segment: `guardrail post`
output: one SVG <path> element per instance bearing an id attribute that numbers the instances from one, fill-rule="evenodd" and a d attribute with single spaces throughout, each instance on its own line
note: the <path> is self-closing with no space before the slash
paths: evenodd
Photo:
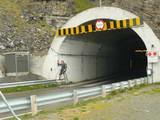
<path id="1" fill-rule="evenodd" d="M 141 78 L 141 84 L 144 84 L 144 78 Z"/>
<path id="2" fill-rule="evenodd" d="M 105 85 L 102 85 L 102 96 L 103 98 L 106 97 L 106 90 Z"/>
<path id="3" fill-rule="evenodd" d="M 128 85 L 130 89 L 132 86 L 132 81 L 130 80 L 128 80 Z"/>
<path id="4" fill-rule="evenodd" d="M 147 77 L 146 82 L 148 85 L 149 83 L 149 77 Z"/>
<path id="5" fill-rule="evenodd" d="M 144 78 L 143 81 L 144 84 L 146 84 L 146 78 Z"/>
<path id="6" fill-rule="evenodd" d="M 120 82 L 120 88 L 121 90 L 125 87 L 123 87 L 123 82 Z"/>
<path id="7" fill-rule="evenodd" d="M 77 90 L 74 90 L 73 93 L 73 100 L 75 106 L 78 102 L 78 97 Z"/>
<path id="8" fill-rule="evenodd" d="M 153 82 L 152 77 L 150 75 L 148 78 L 148 84 L 152 84 Z"/>
<path id="9" fill-rule="evenodd" d="M 110 91 L 114 91 L 115 89 L 115 87 L 113 83 L 112 84 L 112 90 Z"/>
<path id="10" fill-rule="evenodd" d="M 144 80 L 142 77 L 140 80 L 141 84 L 145 83 L 143 82 Z"/>
<path id="11" fill-rule="evenodd" d="M 135 82 L 135 86 L 137 86 L 138 85 L 137 80 L 136 78 L 134 81 Z"/>
<path id="12" fill-rule="evenodd" d="M 30 95 L 31 102 L 31 106 L 32 116 L 36 115 L 38 113 L 37 104 L 37 99 L 36 101 L 37 97 L 36 95 L 32 95 L 31 97 Z"/>
<path id="13" fill-rule="evenodd" d="M 149 84 L 149 76 L 147 76 L 146 83 Z"/>

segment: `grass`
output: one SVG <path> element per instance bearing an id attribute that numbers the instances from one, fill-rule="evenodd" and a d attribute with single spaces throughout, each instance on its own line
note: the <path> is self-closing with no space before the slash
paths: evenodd
<path id="1" fill-rule="evenodd" d="M 80 118 L 77 117 L 73 118 L 73 120 L 80 120 L 78 119 Z"/>
<path id="2" fill-rule="evenodd" d="M 143 88 L 151 87 L 157 85 L 160 85 L 159 83 L 157 84 L 157 83 L 152 85 L 144 84 L 138 85 L 129 89 L 126 89 L 113 91 L 110 93 L 104 98 L 100 97 L 92 99 L 87 100 L 85 101 L 79 102 L 79 103 L 75 105 L 71 104 L 65 106 L 57 109 L 55 110 L 47 110 L 41 111 L 35 116 L 38 116 L 42 114 L 57 113 L 59 113 L 63 111 L 64 110 L 68 109 L 77 108 L 82 107 L 80 108 L 85 108 L 85 106 L 91 103 L 95 103 L 99 101 L 108 100 L 112 100 L 113 98 L 117 98 L 117 97 L 122 95 L 122 93 L 126 93 L 129 94 L 134 95 L 134 93 L 142 89 Z M 160 88 L 153 88 L 150 90 L 146 90 L 140 91 L 138 95 L 147 94 L 155 94 L 160 93 Z M 28 115 L 21 116 L 22 119 L 24 120 L 26 119 L 33 118 L 30 114 Z M 74 117 L 73 120 L 79 120 L 79 118 L 78 117 Z M 86 112 L 86 110 L 84 109 L 82 109 L 81 112 Z M 14 118 L 10 118 L 12 119 L 8 119 L 11 120 L 15 120 Z M 123 99 L 125 99 L 124 97 Z"/>
<path id="3" fill-rule="evenodd" d="M 87 9 L 94 7 L 94 5 L 89 1 L 91 0 L 74 0 L 75 10 L 76 13 L 78 13 Z"/>
<path id="4" fill-rule="evenodd" d="M 53 88 L 59 86 L 56 84 L 51 83 L 49 84 L 44 84 L 36 85 L 24 86 L 18 87 L 8 88 L 4 88 L 0 89 L 0 91 L 2 91 L 4 93 L 9 93 L 16 92 L 20 92 L 24 91 L 33 90 L 45 88 Z"/>
<path id="5" fill-rule="evenodd" d="M 155 94 L 160 93 L 160 88 L 153 88 L 155 89 L 143 91 L 138 94 L 148 94 L 152 95 Z"/>

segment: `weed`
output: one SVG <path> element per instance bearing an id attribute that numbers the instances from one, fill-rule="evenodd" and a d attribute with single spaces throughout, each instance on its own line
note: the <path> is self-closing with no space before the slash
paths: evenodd
<path id="1" fill-rule="evenodd" d="M 73 120 L 80 120 L 78 119 L 80 118 L 77 117 L 73 118 Z"/>
<path id="2" fill-rule="evenodd" d="M 76 13 L 86 10 L 86 9 L 94 7 L 90 1 L 88 0 L 74 0 L 75 7 L 75 11 Z"/>
<path id="3" fill-rule="evenodd" d="M 44 88 L 52 88 L 57 87 L 57 85 L 52 83 L 49 84 L 44 84 L 36 85 L 24 86 L 18 87 L 8 88 L 4 88 L 0 89 L 0 91 L 4 92 L 2 93 L 6 93 L 19 92 L 31 90 L 34 90 Z"/>

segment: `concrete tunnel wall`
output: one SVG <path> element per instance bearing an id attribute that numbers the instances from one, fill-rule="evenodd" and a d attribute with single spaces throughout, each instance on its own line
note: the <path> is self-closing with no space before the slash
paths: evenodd
<path id="1" fill-rule="evenodd" d="M 57 65 L 57 60 L 63 60 L 67 63 L 68 67 L 68 69 L 67 74 L 70 81 L 74 81 L 74 82 L 82 80 L 91 79 L 108 75 L 114 74 L 117 72 L 121 71 L 120 67 L 122 68 L 122 69 L 129 66 L 126 62 L 128 61 L 125 52 L 126 48 L 122 53 L 120 52 L 116 52 L 120 50 L 118 49 L 123 49 L 124 46 L 120 46 L 123 48 L 119 48 L 118 45 L 109 45 L 109 42 L 105 44 L 103 42 L 99 42 L 95 41 L 95 42 L 86 41 L 86 35 L 81 35 L 77 36 L 63 36 L 55 37 L 52 44 L 47 56 L 43 65 L 43 76 L 49 79 L 54 79 L 58 78 L 59 68 Z M 135 15 L 119 8 L 109 7 L 103 7 L 101 8 L 95 8 L 89 9 L 81 13 L 80 13 L 69 20 L 62 28 L 69 27 L 73 27 L 98 19 L 118 20 L 131 18 L 135 18 L 137 16 Z M 151 50 L 151 46 L 154 45 L 156 49 L 160 50 L 160 42 L 151 29 L 145 22 L 143 27 L 139 27 L 133 28 L 129 31 L 134 31 L 134 33 L 140 38 L 136 38 L 143 41 L 145 48 L 143 46 L 142 50 L 143 49 Z M 158 82 L 158 76 L 160 69 L 160 64 L 159 62 L 155 64 L 154 65 L 154 80 Z M 107 38 L 108 41 L 114 41 L 113 37 L 115 33 L 112 33 L 110 38 Z M 92 34 L 101 34 L 97 32 L 98 33 L 88 33 L 92 35 L 90 35 L 89 39 L 91 39 L 93 35 Z M 121 63 L 121 67 L 119 64 L 113 64 L 117 62 Z M 107 47 L 102 47 L 102 45 L 107 45 Z M 118 57 L 125 58 L 123 59 L 118 59 Z M 124 38 L 122 36 L 121 40 L 122 42 Z M 120 53 L 124 55 L 119 56 Z M 148 62 L 148 67 L 150 67 L 150 65 Z M 100 35 L 96 37 L 100 37 L 102 35 Z M 132 38 L 130 36 L 130 35 L 128 37 Z M 126 68 L 127 72 L 128 68 Z M 102 36 L 104 36 L 103 33 Z"/>

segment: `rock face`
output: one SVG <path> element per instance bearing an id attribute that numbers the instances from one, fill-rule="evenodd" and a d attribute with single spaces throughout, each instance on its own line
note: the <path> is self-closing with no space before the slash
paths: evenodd
<path id="1" fill-rule="evenodd" d="M 143 18 L 145 22 L 147 22 L 148 25 L 152 28 L 155 33 L 159 38 L 160 40 L 160 0 L 102 0 L 102 5 L 105 6 L 113 6 L 121 8 L 131 12 Z"/>
<path id="2" fill-rule="evenodd" d="M 53 38 L 52 31 L 58 27 L 60 27 L 64 22 L 65 21 L 61 18 L 56 18 L 52 19 L 52 22 L 47 24 L 47 20 L 50 19 L 50 16 L 57 16 L 66 17 L 70 15 L 71 14 L 70 9 L 67 2 L 66 1 L 62 1 L 56 0 L 49 2 L 38 0 L 0 0 L 0 51 L 1 53 L 5 52 L 22 51 L 29 51 L 33 53 L 36 52 L 45 51 L 47 52 L 49 48 Z"/>
<path id="3" fill-rule="evenodd" d="M 52 31 L 56 29 L 61 27 L 70 17 L 76 14 L 74 0 L 0 0 L 0 52 L 23 51 L 29 51 L 33 53 L 38 52 L 38 53 L 42 52 L 47 52 L 49 48 L 53 38 Z M 129 11 L 139 16 L 143 17 L 144 21 L 145 21 L 151 26 L 153 30 L 160 39 L 160 0 L 102 0 L 102 6 L 115 6 Z M 98 6 L 98 0 L 89 0 L 93 6 Z"/>

